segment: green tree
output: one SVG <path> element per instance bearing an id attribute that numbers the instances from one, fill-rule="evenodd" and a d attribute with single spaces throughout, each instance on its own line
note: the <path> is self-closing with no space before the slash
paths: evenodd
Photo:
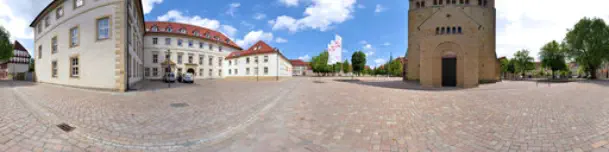
<path id="1" fill-rule="evenodd" d="M 389 68 L 390 73 L 389 74 L 393 76 L 402 76 L 403 70 L 403 66 L 400 60 L 396 59 L 394 60 L 393 60 L 387 65 L 390 65 Z"/>
<path id="2" fill-rule="evenodd" d="M 520 50 L 522 51 L 517 51 L 514 55 L 514 59 L 515 71 L 516 71 L 520 72 L 523 78 L 525 77 L 525 73 L 528 71 L 535 69 L 534 64 L 533 62 L 534 58 L 529 56 L 529 51 L 527 50 Z"/>
<path id="3" fill-rule="evenodd" d="M 348 73 L 351 72 L 352 69 L 350 63 L 349 64 L 348 60 L 346 60 L 343 62 L 343 66 L 342 68 L 344 73 Z"/>
<path id="4" fill-rule="evenodd" d="M 603 20 L 599 18 L 583 18 L 571 29 L 568 32 L 565 39 L 567 48 L 566 53 L 569 57 L 573 59 L 582 66 L 585 66 L 587 71 L 591 73 L 591 79 L 596 79 L 596 71 L 600 66 L 603 60 L 607 59 L 609 52 L 609 28 Z"/>
<path id="5" fill-rule="evenodd" d="M 29 70 L 29 72 L 34 72 L 35 70 L 35 60 L 34 59 L 30 59 Z"/>
<path id="6" fill-rule="evenodd" d="M 0 26 L 0 62 L 6 61 L 6 60 L 10 59 L 13 55 L 13 46 L 11 43 L 9 38 L 10 36 L 9 32 L 4 29 L 4 27 Z"/>
<path id="7" fill-rule="evenodd" d="M 563 51 L 564 49 L 560 46 L 564 46 L 555 41 L 551 41 L 542 47 L 540 54 L 541 63 L 543 67 L 551 69 L 552 77 L 553 78 L 555 78 L 555 72 L 561 71 L 562 70 L 566 70 L 567 68 L 565 60 L 565 55 Z"/>
<path id="8" fill-rule="evenodd" d="M 500 60 L 500 64 L 501 72 L 502 76 L 505 77 L 505 74 L 508 73 L 509 63 L 510 62 L 509 59 L 505 58 L 504 58 Z"/>
<path id="9" fill-rule="evenodd" d="M 328 64 L 328 53 L 329 52 L 325 51 L 316 56 L 315 56 L 311 59 L 311 63 L 310 63 L 313 70 L 313 72 L 317 73 L 319 75 L 325 75 L 330 72 L 331 68 Z"/>
<path id="10" fill-rule="evenodd" d="M 352 60 L 351 64 L 352 62 L 353 71 L 359 75 L 360 75 L 363 70 L 364 70 L 366 62 L 366 54 L 364 52 L 360 51 L 355 51 L 357 52 L 354 52 L 351 59 Z"/>

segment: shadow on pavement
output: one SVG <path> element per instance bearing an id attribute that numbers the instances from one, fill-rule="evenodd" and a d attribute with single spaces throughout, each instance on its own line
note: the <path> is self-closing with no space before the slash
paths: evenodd
<path id="1" fill-rule="evenodd" d="M 191 88 L 200 87 L 204 81 L 205 80 L 197 80 L 196 79 L 194 83 L 183 83 L 179 82 L 171 83 L 169 84 L 162 81 L 154 80 L 142 80 L 144 81 L 140 82 L 133 87 L 131 91 L 139 92 L 154 91 L 170 89 L 183 88 Z"/>
<path id="2" fill-rule="evenodd" d="M 375 87 L 386 88 L 395 89 L 412 90 L 433 91 L 450 91 L 461 90 L 464 88 L 453 87 L 431 88 L 426 88 L 421 86 L 418 82 L 414 81 L 389 80 L 379 81 L 367 81 L 355 79 L 354 80 L 348 79 L 334 79 L 334 81 L 341 82 L 370 86 Z"/>
<path id="3" fill-rule="evenodd" d="M 577 81 L 575 82 L 580 83 L 593 84 L 605 87 L 609 87 L 609 80 L 580 80 L 582 81 Z"/>
<path id="4" fill-rule="evenodd" d="M 32 86 L 36 85 L 36 83 L 35 82 L 27 81 L 10 80 L 0 80 L 0 88 L 6 88 L 15 87 Z"/>

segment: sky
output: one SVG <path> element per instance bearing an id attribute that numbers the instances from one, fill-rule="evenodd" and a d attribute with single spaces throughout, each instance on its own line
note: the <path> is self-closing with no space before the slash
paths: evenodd
<path id="1" fill-rule="evenodd" d="M 325 50 L 335 35 L 343 36 L 343 60 L 349 59 L 354 51 L 361 50 L 367 54 L 367 65 L 375 67 L 389 61 L 390 55 L 394 58 L 405 55 L 407 47 L 408 0 L 250 0 L 143 0 L 145 20 L 150 21 L 172 21 L 186 23 L 201 26 L 222 32 L 236 42 L 245 49 L 257 41 L 262 40 L 279 49 L 287 58 L 308 60 Z M 609 4 L 608 0 L 508 0 L 497 0 L 496 4 L 497 16 L 497 57 L 503 56 L 512 57 L 515 52 L 522 49 L 528 49 L 538 61 L 538 51 L 544 44 L 553 40 L 562 41 L 568 29 L 572 27 L 578 20 L 584 17 L 597 17 L 602 18 L 609 22 L 609 12 L 606 8 Z M 0 0 L 0 25 L 6 28 L 10 32 L 12 40 L 18 40 L 33 54 L 33 32 L 29 25 L 35 17 L 51 0 Z"/>

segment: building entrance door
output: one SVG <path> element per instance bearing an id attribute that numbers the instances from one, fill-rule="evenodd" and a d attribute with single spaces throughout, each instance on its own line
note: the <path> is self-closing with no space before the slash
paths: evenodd
<path id="1" fill-rule="evenodd" d="M 456 63 L 457 65 L 456 58 L 443 58 L 442 61 L 442 86 L 444 86 L 455 87 L 457 83 L 456 80 L 457 68 Z"/>

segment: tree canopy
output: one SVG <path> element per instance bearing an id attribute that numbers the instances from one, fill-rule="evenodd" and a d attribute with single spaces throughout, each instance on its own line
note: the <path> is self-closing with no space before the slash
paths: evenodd
<path id="1" fill-rule="evenodd" d="M 352 62 L 353 71 L 358 74 L 359 74 L 364 70 L 366 62 L 366 54 L 364 52 L 360 51 L 355 51 L 357 52 L 354 52 L 351 59 L 352 60 L 351 64 Z"/>
<path id="2" fill-rule="evenodd" d="M 10 41 L 10 36 L 9 32 L 4 29 L 4 27 L 0 26 L 0 62 L 5 61 L 9 59 L 13 56 L 13 47 Z"/>
<path id="3" fill-rule="evenodd" d="M 564 70 L 568 69 L 565 60 L 565 58 L 564 49 L 561 47 L 565 45 L 561 45 L 556 41 L 551 41 L 542 47 L 540 54 L 539 53 L 540 57 L 542 66 L 551 69 L 552 73 L 552 77 L 553 79 L 555 75 L 554 75 L 556 71 Z"/>
<path id="4" fill-rule="evenodd" d="M 522 51 L 518 51 L 514 54 L 514 58 L 511 60 L 514 60 L 515 70 L 516 71 L 520 72 L 523 77 L 524 77 L 525 73 L 528 71 L 535 69 L 534 62 L 533 64 L 534 58 L 530 56 L 529 55 L 529 51 L 527 50 L 520 50 Z"/>
<path id="5" fill-rule="evenodd" d="M 584 18 L 574 25 L 573 29 L 569 29 L 565 39 L 566 45 L 566 49 L 565 50 L 567 55 L 581 65 L 586 67 L 586 70 L 591 73 L 592 76 L 591 79 L 596 79 L 596 71 L 599 67 L 602 62 L 608 58 L 609 54 L 609 28 L 603 20 L 599 18 Z"/>

